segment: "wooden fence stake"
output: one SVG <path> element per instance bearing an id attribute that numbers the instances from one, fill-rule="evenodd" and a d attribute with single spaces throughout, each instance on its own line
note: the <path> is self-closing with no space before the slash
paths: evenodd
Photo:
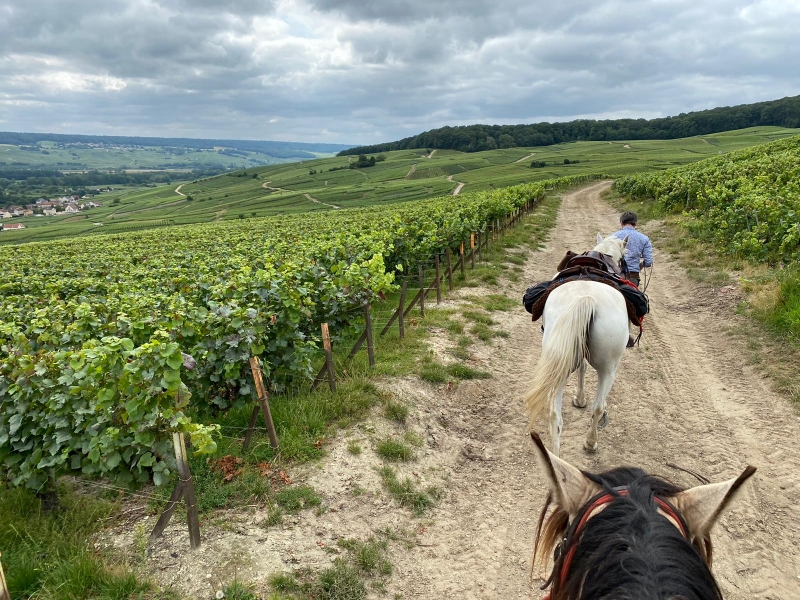
<path id="1" fill-rule="evenodd" d="M 399 335 L 400 339 L 404 339 L 404 307 L 406 295 L 407 287 L 407 281 L 404 279 L 401 286 L 400 300 L 399 311 Z"/>
<path id="2" fill-rule="evenodd" d="M 255 385 L 258 399 L 258 403 L 254 408 L 243 446 L 243 451 L 248 449 L 257 421 L 259 407 L 262 411 L 267 428 L 272 448 L 278 450 L 278 441 L 276 432 L 272 418 L 269 403 L 269 397 L 264 385 L 260 366 L 257 357 L 250 357 L 249 362 Z"/>
<path id="3" fill-rule="evenodd" d="M 257 424 L 258 416 L 260 407 L 257 403 L 253 408 L 243 444 L 242 448 L 244 452 L 247 450 L 251 442 L 253 433 Z"/>
<path id="4" fill-rule="evenodd" d="M 471 253 L 470 258 L 471 256 L 471 269 L 473 269 L 474 271 L 475 265 L 475 234 L 471 233 L 470 243 Z"/>
<path id="5" fill-rule="evenodd" d="M 425 297 L 424 274 L 424 270 L 422 264 L 419 267 L 419 279 L 420 295 L 419 299 L 420 309 L 420 313 L 421 317 L 424 317 L 424 301 Z"/>
<path id="6" fill-rule="evenodd" d="M 437 305 L 441 303 L 441 281 L 440 262 L 440 258 L 439 254 L 435 254 L 435 273 L 436 281 L 435 279 L 436 287 L 436 297 Z"/>
<path id="7" fill-rule="evenodd" d="M 336 386 L 332 353 L 331 341 L 328 323 L 322 323 L 321 328 L 326 359 L 326 366 L 330 390 L 335 393 L 336 390 Z"/>
<path id="8" fill-rule="evenodd" d="M 201 542 L 198 513 L 194 486 L 188 463 L 184 436 L 183 432 L 174 432 L 173 441 L 179 476 L 179 481 L 167 503 L 166 508 L 162 513 L 151 534 L 151 539 L 160 537 L 169 522 L 177 504 L 182 496 L 187 508 L 187 520 L 191 549 L 199 548 Z"/>
<path id="9" fill-rule="evenodd" d="M 368 357 L 370 366 L 374 367 L 376 363 L 375 360 L 373 338 L 371 315 L 371 307 L 369 303 L 367 303 L 364 308 L 365 314 L 365 323 L 367 338 L 367 345 Z"/>
<path id="10" fill-rule="evenodd" d="M 10 600 L 10 594 L 7 585 L 2 566 L 0 562 L 0 600 Z"/>
<path id="11" fill-rule="evenodd" d="M 449 247 L 446 252 L 446 264 L 448 279 L 448 283 L 449 291 L 453 291 L 453 276 L 451 260 L 451 250 Z"/>
<path id="12" fill-rule="evenodd" d="M 464 243 L 462 240 L 460 248 L 460 266 L 462 277 L 466 280 L 465 264 L 466 256 L 465 254 Z"/>

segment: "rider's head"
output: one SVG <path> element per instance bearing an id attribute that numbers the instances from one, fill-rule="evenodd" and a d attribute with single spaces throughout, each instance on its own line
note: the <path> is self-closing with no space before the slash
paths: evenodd
<path id="1" fill-rule="evenodd" d="M 625 211 L 620 217 L 620 223 L 622 226 L 629 225 L 636 226 L 638 222 L 638 217 L 636 213 L 631 211 Z"/>

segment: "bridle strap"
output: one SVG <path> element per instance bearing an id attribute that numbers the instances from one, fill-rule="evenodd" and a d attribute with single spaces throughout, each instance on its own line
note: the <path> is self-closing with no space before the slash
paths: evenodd
<path id="1" fill-rule="evenodd" d="M 604 492 L 591 502 L 583 513 L 577 525 L 569 537 L 570 541 L 576 538 L 597 509 L 610 503 L 620 496 L 628 496 L 630 491 L 626 488 L 621 488 L 611 492 Z M 666 501 L 654 495 L 654 500 L 658 506 L 677 526 L 683 537 L 689 539 L 683 520 L 675 509 Z M 577 543 L 573 543 L 568 550 L 561 567 L 558 579 L 559 588 L 565 584 L 574 555 L 577 549 Z M 552 600 L 552 590 L 543 598 L 543 600 Z M 551 579 L 554 583 L 556 578 L 551 576 Z"/>

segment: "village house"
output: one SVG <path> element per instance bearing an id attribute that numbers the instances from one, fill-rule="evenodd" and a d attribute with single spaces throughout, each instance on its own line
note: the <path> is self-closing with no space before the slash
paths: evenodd
<path id="1" fill-rule="evenodd" d="M 29 217 L 34 215 L 34 211 L 29 209 L 25 209 L 22 213 L 24 217 Z"/>
<path id="2" fill-rule="evenodd" d="M 45 208 L 43 212 L 45 217 L 46 216 L 54 216 L 58 213 L 57 212 L 55 208 L 49 207 L 50 208 Z"/>
<path id="3" fill-rule="evenodd" d="M 21 223 L 18 223 L 14 224 L 4 224 L 2 227 L 2 231 L 17 230 L 25 229 L 25 225 Z"/>
<path id="4" fill-rule="evenodd" d="M 79 209 L 77 205 L 73 204 L 68 204 L 63 212 L 68 213 L 78 213 Z"/>
<path id="5" fill-rule="evenodd" d="M 9 219 L 13 218 L 13 214 L 7 211 L 3 211 L 1 212 L 0 213 L 0 218 L 5 219 Z"/>

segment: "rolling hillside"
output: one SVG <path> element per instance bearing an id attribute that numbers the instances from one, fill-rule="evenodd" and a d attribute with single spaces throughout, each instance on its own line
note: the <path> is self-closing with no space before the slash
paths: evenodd
<path id="1" fill-rule="evenodd" d="M 332 210 L 420 199 L 463 191 L 479 191 L 570 175 L 605 173 L 613 176 L 666 169 L 735 150 L 797 134 L 797 130 L 772 127 L 759 127 L 706 136 L 664 141 L 579 142 L 543 147 L 506 149 L 475 153 L 437 150 L 430 156 L 423 151 L 408 150 L 386 153 L 384 159 L 367 168 L 348 169 L 355 157 L 338 157 L 248 169 L 190 183 L 149 188 L 115 197 L 102 195 L 98 197 L 103 206 L 81 214 L 42 218 L 27 217 L 10 221 L 25 223 L 25 230 L 0 232 L 0 243 L 16 243 L 52 239 L 67 236 L 151 228 L 176 224 L 195 223 L 273 215 Z M 545 166 L 530 168 L 533 161 Z"/>

